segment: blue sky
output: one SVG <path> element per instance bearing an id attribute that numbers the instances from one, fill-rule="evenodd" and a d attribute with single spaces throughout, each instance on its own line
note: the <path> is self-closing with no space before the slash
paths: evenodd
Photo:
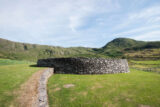
<path id="1" fill-rule="evenodd" d="M 138 40 L 152 41 L 156 41 L 160 40 L 160 0 L 0 0 L 0 38 L 3 38 L 15 41 L 21 42 L 41 44 L 58 46 L 69 47 L 81 46 L 88 47 L 101 47 L 111 40 L 118 37 L 123 37 L 132 38 Z"/>

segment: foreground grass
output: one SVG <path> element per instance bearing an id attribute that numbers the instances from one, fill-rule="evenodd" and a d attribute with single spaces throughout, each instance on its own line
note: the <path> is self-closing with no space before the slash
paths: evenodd
<path id="1" fill-rule="evenodd" d="M 52 76 L 49 80 L 48 87 L 49 99 L 49 103 L 51 107 L 103 107 L 101 106 L 108 107 L 140 107 L 146 105 L 146 107 L 159 107 L 160 105 L 160 75 L 156 73 L 140 71 L 132 69 L 130 73 L 122 74 L 117 74 L 95 75 L 78 75 L 60 74 L 56 74 Z M 75 86 L 68 88 L 63 87 L 67 84 L 71 84 Z"/>
<path id="2" fill-rule="evenodd" d="M 24 83 L 32 74 L 42 68 L 30 67 L 31 64 L 34 64 L 30 62 L 20 61 L 1 59 L 0 60 L 0 107 L 7 107 L 12 106 L 10 105 L 17 102 L 14 102 L 14 100 L 16 96 L 15 91 L 18 90 L 18 89 L 22 83 Z"/>

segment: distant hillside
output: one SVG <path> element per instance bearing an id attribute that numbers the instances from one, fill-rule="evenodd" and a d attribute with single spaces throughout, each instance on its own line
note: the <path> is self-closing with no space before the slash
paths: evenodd
<path id="1" fill-rule="evenodd" d="M 22 43 L 15 42 L 3 39 L 0 39 L 0 58 L 7 58 L 11 59 L 26 60 L 35 61 L 40 58 L 57 57 L 79 57 L 83 56 L 90 57 L 101 57 L 95 54 L 93 49 L 91 48 L 78 47 L 68 48 L 58 47 L 43 45 L 32 44 Z"/>
<path id="2" fill-rule="evenodd" d="M 106 57 L 127 58 L 160 58 L 160 42 L 158 41 L 154 42 L 150 42 L 138 41 L 132 39 L 126 38 L 117 38 L 113 40 L 105 45 L 104 47 L 100 48 L 92 48 L 76 47 L 68 48 L 58 47 L 43 45 L 32 44 L 24 43 L 20 43 L 7 40 L 3 39 L 0 39 L 0 58 L 16 59 L 21 60 L 25 60 L 36 61 L 36 60 L 41 58 L 58 57 Z M 148 51 L 150 50 L 151 52 Z M 146 54 L 149 53 L 151 54 Z"/>
<path id="3" fill-rule="evenodd" d="M 122 49 L 129 48 L 137 46 L 142 46 L 146 44 L 146 42 L 142 41 L 137 41 L 132 39 L 126 38 L 117 38 L 108 43 L 103 47 L 102 46 L 103 50 L 112 49 L 116 49 L 114 48 L 118 49 Z"/>
<path id="4" fill-rule="evenodd" d="M 100 53 L 106 54 L 112 57 L 121 57 L 123 54 L 123 50 L 127 48 L 130 48 L 138 46 L 143 46 L 147 43 L 146 42 L 133 40 L 134 39 L 124 38 L 117 38 L 108 43 L 98 51 L 100 51 Z"/>
<path id="5" fill-rule="evenodd" d="M 160 54 L 158 54 L 160 51 L 159 52 L 160 46 L 160 41 L 152 42 L 137 41 L 132 39 L 126 38 L 117 38 L 107 44 L 98 51 L 102 54 L 106 54 L 111 57 L 118 57 L 133 58 L 138 56 L 139 55 L 135 56 L 129 55 L 132 53 L 140 52 L 140 51 L 142 52 L 150 50 L 154 50 L 155 53 L 156 51 L 156 56 L 159 57 L 160 57 Z M 147 56 L 149 55 L 145 56 L 148 53 L 141 55 L 139 53 L 140 57 L 144 56 L 145 57 L 151 57 L 154 55 Z"/>

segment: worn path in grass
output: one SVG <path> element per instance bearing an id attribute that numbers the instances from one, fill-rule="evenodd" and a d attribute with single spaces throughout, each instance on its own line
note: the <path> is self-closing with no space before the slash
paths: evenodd
<path id="1" fill-rule="evenodd" d="M 32 67 L 30 65 L 36 64 L 32 62 L 22 61 L 13 60 L 5 59 L 0 59 L 0 107 L 18 107 L 19 104 L 18 103 L 16 100 L 18 96 L 19 91 L 20 93 L 21 85 L 28 81 L 29 79 L 33 74 L 41 69 L 45 69 L 44 68 Z"/>
<path id="2" fill-rule="evenodd" d="M 21 85 L 20 91 L 18 93 L 19 96 L 18 96 L 16 100 L 17 100 L 18 103 L 19 101 L 19 105 L 17 106 L 24 107 L 48 107 L 48 100 L 47 89 L 46 85 L 49 77 L 53 74 L 53 69 L 51 68 L 45 68 L 47 69 L 40 70 L 32 75 L 29 79 L 29 80 L 25 82 L 25 83 Z"/>
<path id="3" fill-rule="evenodd" d="M 17 100 L 18 103 L 19 101 L 19 106 L 22 107 L 29 107 L 36 106 L 37 104 L 38 90 L 38 86 L 40 78 L 40 77 L 42 74 L 44 70 L 39 70 L 39 71 L 34 73 L 29 79 L 28 81 L 27 81 L 23 84 L 22 84 L 20 89 L 18 93 L 19 96 L 18 96 L 16 100 Z"/>

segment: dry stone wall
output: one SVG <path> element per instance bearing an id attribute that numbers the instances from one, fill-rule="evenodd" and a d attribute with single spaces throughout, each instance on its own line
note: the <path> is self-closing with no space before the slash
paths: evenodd
<path id="1" fill-rule="evenodd" d="M 48 102 L 47 87 L 47 82 L 49 77 L 52 76 L 54 71 L 53 70 L 55 69 L 51 68 L 48 68 L 47 70 L 46 68 L 41 76 L 39 81 L 38 92 L 37 107 L 49 107 Z"/>
<path id="2" fill-rule="evenodd" d="M 73 74 L 102 74 L 119 73 L 125 73 L 129 72 L 129 70 L 128 63 L 126 59 L 112 59 L 94 58 L 50 58 L 48 59 L 39 59 L 37 63 L 38 66 L 43 67 L 53 67 L 54 69 L 54 73 L 58 73 Z"/>

